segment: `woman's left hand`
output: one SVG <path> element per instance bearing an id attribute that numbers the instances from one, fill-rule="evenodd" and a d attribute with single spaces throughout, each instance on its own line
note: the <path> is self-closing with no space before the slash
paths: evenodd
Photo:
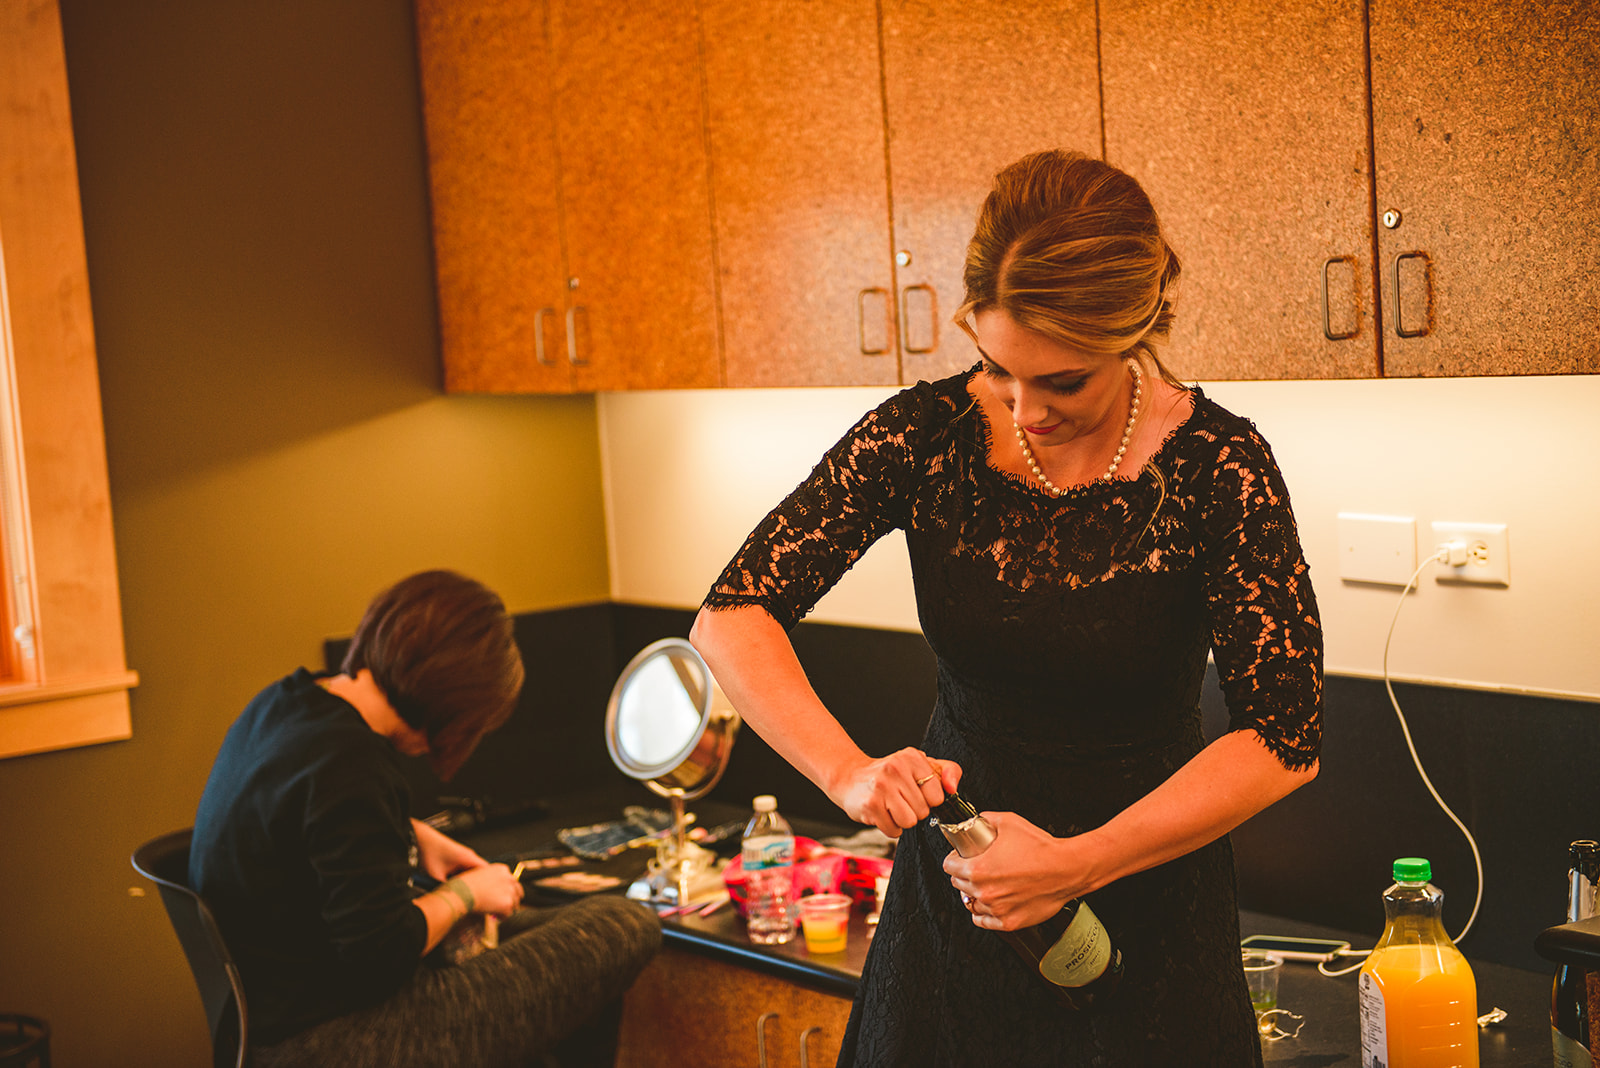
<path id="1" fill-rule="evenodd" d="M 1038 924 L 1054 915 L 1071 899 L 1098 888 L 1091 875 L 1090 856 L 1076 838 L 1055 838 L 1020 815 L 1007 812 L 985 812 L 981 815 L 995 828 L 996 840 L 978 857 L 963 858 L 953 850 L 942 864 L 956 890 L 963 894 L 975 925 L 993 930 L 1017 930 Z"/>
<path id="2" fill-rule="evenodd" d="M 417 842 L 421 867 L 431 877 L 440 882 L 459 872 L 485 866 L 488 862 L 473 850 L 421 821 L 413 819 L 412 823 Z"/>

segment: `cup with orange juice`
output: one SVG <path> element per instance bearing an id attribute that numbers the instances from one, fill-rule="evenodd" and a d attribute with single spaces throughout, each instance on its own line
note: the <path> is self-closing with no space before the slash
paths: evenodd
<path id="1" fill-rule="evenodd" d="M 819 955 L 843 953 L 847 947 L 848 927 L 852 902 L 848 896 L 837 894 L 818 894 L 801 898 L 799 902 L 800 919 L 806 947 L 809 953 Z"/>

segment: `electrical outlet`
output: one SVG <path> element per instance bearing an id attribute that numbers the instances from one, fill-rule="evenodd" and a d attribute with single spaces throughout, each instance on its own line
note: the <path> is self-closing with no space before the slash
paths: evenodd
<path id="1" fill-rule="evenodd" d="M 1462 562 L 1439 565 L 1435 573 L 1436 582 L 1509 587 L 1508 537 L 1506 524 L 1463 523 L 1435 521 L 1431 524 L 1434 552 L 1454 544 L 1464 548 L 1464 553 L 1459 550 L 1454 555 Z"/>

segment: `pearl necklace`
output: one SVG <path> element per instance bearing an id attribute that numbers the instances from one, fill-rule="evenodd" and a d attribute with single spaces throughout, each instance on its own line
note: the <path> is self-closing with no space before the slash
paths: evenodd
<path id="1" fill-rule="evenodd" d="M 1138 363 L 1130 360 L 1128 365 L 1134 381 L 1134 390 L 1130 405 L 1130 412 L 1117 451 L 1106 472 L 1095 481 L 1109 482 L 1115 477 L 1128 446 L 1139 413 L 1142 395 L 1142 373 Z M 1043 473 L 1026 438 L 1026 432 L 1014 423 L 1017 437 L 1025 459 L 1033 474 L 1052 496 L 1062 496 L 1066 491 L 1052 483 Z"/>

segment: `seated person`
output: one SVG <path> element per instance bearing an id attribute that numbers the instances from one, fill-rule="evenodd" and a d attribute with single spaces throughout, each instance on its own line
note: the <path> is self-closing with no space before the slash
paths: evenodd
<path id="1" fill-rule="evenodd" d="M 510 918 L 524 894 L 512 873 L 410 816 L 409 791 L 394 752 L 427 756 L 440 778 L 448 781 L 485 735 L 509 718 L 525 674 L 500 597 L 471 579 L 441 570 L 409 576 L 374 599 L 361 621 L 338 674 L 314 675 L 303 668 L 258 693 L 227 733 L 198 806 L 190 862 L 190 882 L 212 908 L 245 983 L 254 1063 L 260 1068 L 282 1065 L 475 1066 L 535 1064 L 566 1035 L 608 1020 L 613 1030 L 598 1045 L 613 1044 L 617 1002 L 660 945 L 660 924 L 647 907 L 616 897 L 599 896 L 550 911 L 521 910 L 500 929 L 500 945 L 457 966 L 418 967 L 454 926 L 474 913 Z M 441 883 L 428 893 L 412 886 L 416 868 Z"/>

